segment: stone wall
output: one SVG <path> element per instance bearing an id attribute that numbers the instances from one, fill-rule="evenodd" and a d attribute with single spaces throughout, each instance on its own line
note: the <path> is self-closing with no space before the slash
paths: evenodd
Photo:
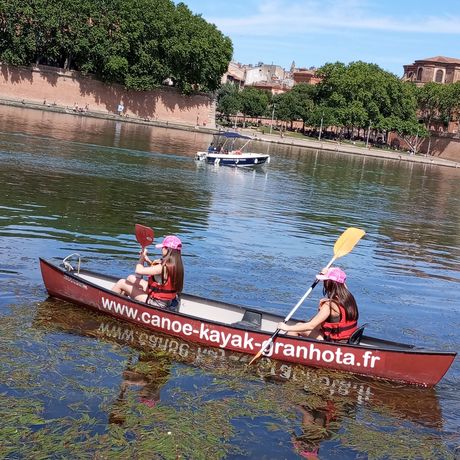
<path id="1" fill-rule="evenodd" d="M 448 160 L 454 161 L 460 163 L 460 139 L 458 138 L 444 136 L 442 137 L 431 136 L 431 139 L 424 139 L 424 140 L 420 148 L 420 153 L 427 153 L 428 151 L 431 156 L 439 157 Z"/>
<path id="2" fill-rule="evenodd" d="M 432 132 L 430 137 L 423 140 L 418 150 L 419 154 L 428 154 L 431 156 L 453 161 L 460 163 L 460 138 L 453 135 L 437 135 Z M 403 150 L 410 150 L 410 148 L 404 140 L 395 133 L 389 133 L 387 141 L 388 145 L 397 146 Z"/>
<path id="3" fill-rule="evenodd" d="M 208 94 L 198 94 L 190 96 L 185 96 L 179 93 L 175 88 L 163 87 L 157 90 L 144 92 L 128 91 L 123 86 L 114 84 L 107 85 L 90 76 L 84 75 L 78 72 L 43 66 L 27 67 L 17 67 L 0 64 L 0 98 L 35 103 L 42 103 L 59 107 L 66 107 L 70 110 L 78 109 L 109 114 L 116 114 L 118 105 L 122 103 L 124 107 L 123 115 L 127 116 L 194 126 L 205 126 L 215 128 L 215 102 Z"/>

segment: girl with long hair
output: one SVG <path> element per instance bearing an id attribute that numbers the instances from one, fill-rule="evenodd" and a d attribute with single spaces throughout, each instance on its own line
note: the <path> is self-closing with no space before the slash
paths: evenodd
<path id="1" fill-rule="evenodd" d="M 162 258 L 152 261 L 148 257 L 146 248 L 141 251 L 138 263 L 136 264 L 135 274 L 130 275 L 126 278 L 121 279 L 111 288 L 115 293 L 127 295 L 136 300 L 158 307 L 172 309 L 177 305 L 177 300 L 183 290 L 184 270 L 181 254 L 182 246 L 181 240 L 176 236 L 170 235 L 165 237 L 162 243 L 155 246 L 162 249 Z M 141 278 L 147 275 L 147 280 Z"/>
<path id="2" fill-rule="evenodd" d="M 324 297 L 319 302 L 318 312 L 310 321 L 288 325 L 284 322 L 280 322 L 277 327 L 281 330 L 287 331 L 288 335 L 299 335 L 321 340 L 333 341 L 336 342 L 347 341 L 357 328 L 357 323 L 359 316 L 357 304 L 355 299 L 345 284 L 346 276 L 345 272 L 337 267 L 332 267 L 317 275 L 317 279 L 324 281 L 323 290 Z"/>

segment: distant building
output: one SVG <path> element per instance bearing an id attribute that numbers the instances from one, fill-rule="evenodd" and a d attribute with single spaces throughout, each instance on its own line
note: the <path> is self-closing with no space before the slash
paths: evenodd
<path id="1" fill-rule="evenodd" d="M 460 82 L 460 59 L 452 58 L 441 56 L 437 56 L 435 57 L 417 60 L 412 64 L 404 65 L 404 74 L 402 78 L 405 81 L 411 81 L 418 85 L 423 85 L 429 82 L 436 82 L 442 84 Z"/>
<path id="2" fill-rule="evenodd" d="M 296 68 L 294 60 L 288 72 L 280 66 L 276 65 L 268 65 L 261 62 L 256 65 L 246 65 L 231 61 L 226 72 L 222 78 L 222 84 L 229 82 L 237 84 L 240 88 L 249 86 L 268 91 L 272 94 L 278 94 L 291 90 L 295 84 L 303 83 L 310 84 L 318 84 L 322 79 L 316 75 L 316 68 Z"/>
<path id="3" fill-rule="evenodd" d="M 257 66 L 249 65 L 244 65 L 233 61 L 229 64 L 227 72 L 222 76 L 222 84 L 229 82 L 237 84 L 239 87 L 250 86 L 269 91 L 273 94 L 285 92 L 293 88 L 294 82 L 290 76 L 289 72 L 286 72 L 282 67 L 275 65 L 267 65 L 259 62 Z"/>
<path id="4" fill-rule="evenodd" d="M 240 87 L 244 86 L 245 80 L 245 66 L 232 60 L 229 64 L 227 72 L 223 76 L 221 82 L 223 84 L 228 82 L 236 84 Z"/>
<path id="5" fill-rule="evenodd" d="M 273 83 L 283 81 L 286 76 L 286 71 L 282 67 L 275 65 L 271 65 L 261 64 L 255 67 L 247 66 L 246 67 L 245 85 L 253 85 L 260 82 L 269 82 Z"/>
<path id="6" fill-rule="evenodd" d="M 272 95 L 277 94 L 284 93 L 292 89 L 293 84 L 289 84 L 280 82 L 258 82 L 248 86 L 254 87 L 254 88 L 267 91 L 271 93 Z"/>
<path id="7" fill-rule="evenodd" d="M 322 79 L 316 75 L 316 69 L 314 68 L 307 69 L 303 68 L 296 68 L 292 70 L 292 77 L 295 83 L 296 84 L 303 83 L 310 84 L 314 84 L 312 85 L 318 84 Z"/>

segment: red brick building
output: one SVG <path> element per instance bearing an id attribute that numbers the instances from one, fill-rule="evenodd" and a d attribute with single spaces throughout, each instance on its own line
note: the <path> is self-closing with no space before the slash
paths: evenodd
<path id="1" fill-rule="evenodd" d="M 435 57 L 417 60 L 413 63 L 408 65 L 404 65 L 404 71 L 403 80 L 413 82 L 418 85 L 422 85 L 429 82 L 436 82 L 441 84 L 454 83 L 460 80 L 460 59 L 451 58 L 442 56 L 437 56 Z"/>
<path id="2" fill-rule="evenodd" d="M 460 80 L 460 59 L 453 58 L 442 56 L 427 58 L 414 61 L 412 64 L 404 65 L 404 74 L 402 80 L 412 82 L 418 86 L 422 86 L 428 83 L 449 84 L 455 83 Z M 460 157 L 460 125 L 457 113 L 449 119 L 447 126 L 438 121 L 433 122 L 429 128 L 432 135 L 425 140 L 420 149 L 421 152 L 428 152 L 432 155 L 441 156 L 447 159 L 458 161 Z"/>

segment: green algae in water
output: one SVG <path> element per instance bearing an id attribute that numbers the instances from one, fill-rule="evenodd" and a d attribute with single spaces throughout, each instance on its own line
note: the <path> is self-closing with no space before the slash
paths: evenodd
<path id="1" fill-rule="evenodd" d="M 348 422 L 345 431 L 336 437 L 344 447 L 349 447 L 358 452 L 365 452 L 369 459 L 426 460 L 454 460 L 455 456 L 445 445 L 440 437 L 430 433 L 418 433 L 414 436 L 414 430 L 409 427 L 391 425 L 392 421 L 366 411 L 363 420 L 358 423 L 355 419 Z"/>
<path id="2" fill-rule="evenodd" d="M 235 355 L 224 356 L 217 350 L 199 347 L 138 329 L 85 312 L 87 322 L 93 324 L 90 331 L 81 326 L 81 310 L 58 302 L 59 313 L 70 324 L 57 326 L 52 310 L 46 304 L 47 322 L 31 321 L 31 309 L 18 307 L 1 325 L 0 375 L 2 379 L 2 405 L 1 436 L 9 442 L 1 445 L 0 455 L 18 458 L 176 458 L 217 459 L 233 455 L 245 455 L 245 444 L 259 442 L 261 426 L 269 437 L 278 435 L 323 448 L 330 441 L 334 443 L 334 451 L 352 452 L 366 458 L 453 458 L 440 432 L 407 422 L 391 407 L 367 402 L 359 381 L 347 382 L 345 374 L 299 369 L 262 359 L 257 367 L 246 367 L 247 357 Z M 292 440 L 285 444 L 286 454 L 293 449 Z M 334 405 L 332 415 L 328 402 Z"/>

